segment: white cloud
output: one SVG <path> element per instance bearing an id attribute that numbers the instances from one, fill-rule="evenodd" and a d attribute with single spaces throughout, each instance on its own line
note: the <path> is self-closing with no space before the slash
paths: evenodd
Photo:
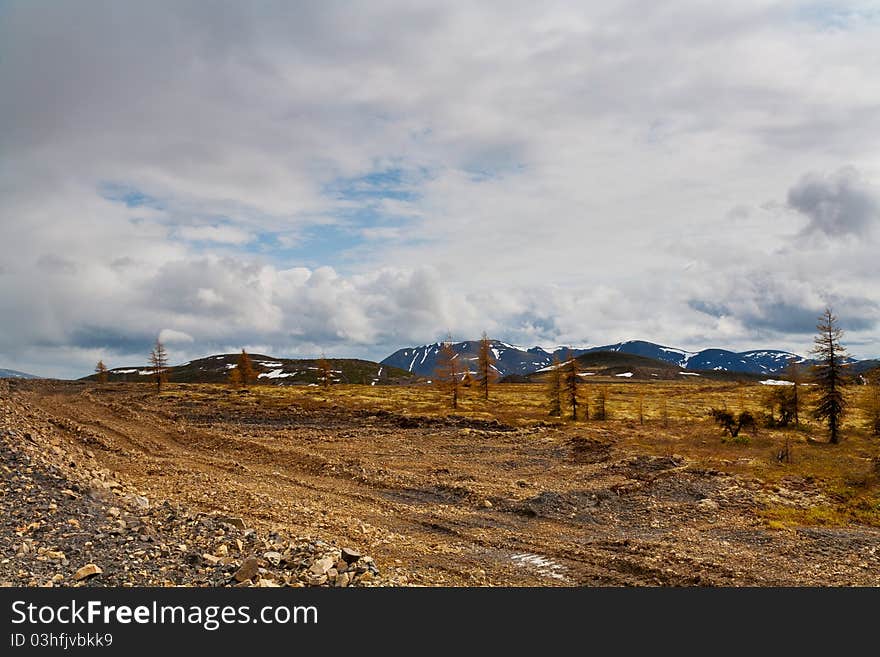
<path id="1" fill-rule="evenodd" d="M 191 343 L 195 340 L 192 336 L 184 332 L 166 328 L 161 330 L 158 337 L 160 342 L 170 344 Z"/>
<path id="2" fill-rule="evenodd" d="M 171 327 L 194 339 L 174 345 L 180 357 L 248 345 L 301 356 L 322 351 L 379 357 L 406 343 L 430 341 L 447 333 L 471 338 L 483 330 L 520 343 L 602 342 L 638 337 L 690 348 L 706 346 L 809 348 L 808 315 L 832 301 L 863 356 L 879 354 L 876 205 L 880 155 L 864 146 L 880 129 L 878 22 L 853 2 L 822 12 L 809 3 L 756 1 L 738 3 L 448 3 L 426 6 L 389 2 L 345 5 L 149 3 L 103 10 L 97 5 L 6 3 L 0 11 L 0 202 L 0 242 L 0 365 L 68 375 L 89 372 L 97 355 L 141 360 L 158 331 Z M 391 194 L 363 177 L 397 170 Z"/>
<path id="3" fill-rule="evenodd" d="M 232 226 L 221 226 L 202 225 L 198 226 L 182 226 L 175 230 L 177 236 L 185 240 L 214 242 L 222 244 L 239 245 L 246 244 L 254 239 L 253 235 L 239 228 Z"/>

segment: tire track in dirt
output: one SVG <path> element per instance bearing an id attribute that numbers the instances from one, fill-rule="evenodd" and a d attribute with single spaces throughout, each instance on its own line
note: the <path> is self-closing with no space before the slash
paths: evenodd
<path id="1" fill-rule="evenodd" d="M 49 414 L 60 414 L 82 425 L 109 434 L 108 439 L 131 453 L 114 464 L 117 471 L 144 488 L 170 496 L 174 492 L 190 493 L 188 500 L 207 510 L 231 512 L 230 505 L 202 499 L 186 484 L 180 489 L 178 478 L 172 485 L 174 491 L 168 490 L 150 474 L 167 461 L 175 464 L 168 471 L 184 472 L 192 468 L 208 470 L 209 479 L 222 480 L 226 489 L 232 489 L 239 500 L 248 500 L 250 491 L 263 489 L 270 468 L 273 486 L 282 498 L 301 498 L 303 489 L 343 505 L 355 500 L 371 508 L 359 509 L 371 523 L 385 522 L 396 532 L 405 532 L 414 540 L 436 544 L 444 537 L 455 539 L 456 567 L 442 569 L 454 574 L 463 562 L 471 562 L 475 568 L 508 571 L 507 565 L 485 555 L 523 552 L 548 553 L 542 541 L 492 540 L 473 535 L 473 521 L 453 519 L 422 510 L 424 503 L 436 503 L 436 494 L 426 490 L 409 490 L 410 502 L 388 500 L 389 491 L 405 498 L 406 490 L 353 482 L 348 475 L 322 472 L 331 463 L 286 447 L 274 449 L 249 440 L 217 435 L 208 430 L 187 428 L 185 434 L 158 427 L 165 418 L 157 418 L 150 408 L 136 407 L 137 421 L 113 415 L 113 409 L 87 394 L 72 396 L 61 394 L 35 400 Z M 639 583 L 627 577 L 625 582 L 605 568 L 585 568 L 583 563 L 571 563 L 565 568 L 579 574 L 578 583 Z M 514 576 L 511 584 L 547 584 L 546 579 L 571 583 L 541 572 L 529 573 L 520 569 L 509 569 Z M 247 515 L 272 525 L 284 520 L 277 509 L 259 509 L 258 505 L 246 504 L 252 507 Z M 552 551 L 555 559 L 572 562 L 560 552 Z M 432 555 L 426 564 L 437 567 L 436 559 Z M 134 467 L 126 467 L 124 461 L 134 462 Z"/>
<path id="2" fill-rule="evenodd" d="M 426 583 L 532 585 L 723 585 L 810 584 L 810 578 L 778 555 L 798 555 L 799 537 L 760 530 L 748 498 L 731 500 L 717 519 L 696 504 L 705 496 L 725 490 L 732 482 L 698 474 L 674 459 L 628 454 L 616 445 L 613 432 L 598 428 L 591 439 L 572 439 L 557 431 L 525 435 L 509 431 L 474 434 L 468 426 L 434 420 L 429 423 L 382 416 L 327 408 L 263 408 L 249 400 L 230 400 L 213 391 L 192 399 L 185 388 L 178 398 L 143 394 L 143 388 L 58 386 L 45 391 L 35 386 L 28 398 L 77 437 L 77 425 L 101 438 L 96 457 L 116 475 L 136 485 L 151 497 L 175 499 L 198 509 L 240 515 L 266 528 L 283 527 L 306 536 L 318 533 L 338 541 L 370 545 L 372 553 L 384 563 L 400 563 Z M 724 525 L 730 540 L 706 542 L 702 533 Z"/>

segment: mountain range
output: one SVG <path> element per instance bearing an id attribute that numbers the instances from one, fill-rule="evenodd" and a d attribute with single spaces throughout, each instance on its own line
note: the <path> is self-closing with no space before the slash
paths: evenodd
<path id="1" fill-rule="evenodd" d="M 303 385 L 316 384 L 319 379 L 318 359 L 287 359 L 255 354 L 249 354 L 257 382 L 264 384 L 287 385 Z M 353 383 L 375 385 L 409 383 L 417 378 L 407 371 L 370 361 L 355 359 L 328 359 L 333 383 Z M 166 368 L 166 379 L 173 383 L 227 383 L 229 371 L 237 364 L 239 353 L 210 356 Z M 148 366 L 112 368 L 108 372 L 108 382 L 138 382 L 149 381 L 154 374 Z M 93 374 L 80 380 L 95 380 L 97 375 Z"/>
<path id="2" fill-rule="evenodd" d="M 645 341 L 637 340 L 586 348 L 558 347 L 550 351 L 540 347 L 524 348 L 492 339 L 491 347 L 495 360 L 495 368 L 500 376 L 520 375 L 524 376 L 538 371 L 551 365 L 555 357 L 564 360 L 570 354 L 576 356 L 594 352 L 619 352 L 658 360 L 685 370 L 698 371 L 722 371 L 765 375 L 780 374 L 791 360 L 800 363 L 810 363 L 807 359 L 788 351 L 767 349 L 737 352 L 721 349 L 706 349 L 694 352 L 668 347 Z M 442 342 L 400 349 L 381 361 L 382 364 L 399 368 L 420 376 L 430 377 L 435 371 Z M 464 341 L 451 344 L 455 352 L 475 365 L 480 341 Z M 858 363 L 852 361 L 854 371 L 862 371 L 877 365 L 877 361 L 862 361 Z"/>

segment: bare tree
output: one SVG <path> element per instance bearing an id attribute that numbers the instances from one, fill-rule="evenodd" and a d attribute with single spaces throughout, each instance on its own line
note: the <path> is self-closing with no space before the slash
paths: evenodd
<path id="1" fill-rule="evenodd" d="M 563 367 L 562 380 L 562 387 L 564 392 L 565 400 L 570 411 L 572 420 L 578 420 L 578 390 L 581 382 L 578 362 L 570 350 L 567 354 L 567 359 Z"/>
<path id="2" fill-rule="evenodd" d="M 94 371 L 96 375 L 96 379 L 98 383 L 103 384 L 107 382 L 108 378 L 108 369 L 104 363 L 103 360 L 99 360 L 95 367 Z"/>
<path id="3" fill-rule="evenodd" d="M 561 416 L 562 412 L 562 379 L 561 364 L 557 355 L 554 354 L 546 382 L 546 391 L 549 408 L 549 415 L 555 417 Z"/>
<path id="4" fill-rule="evenodd" d="M 457 409 L 460 395 L 464 368 L 449 338 L 441 344 L 435 371 L 436 384 L 444 395 L 448 395 L 453 409 Z"/>
<path id="5" fill-rule="evenodd" d="M 818 420 L 827 422 L 830 443 L 837 444 L 840 440 L 840 426 L 847 407 L 847 401 L 843 389 L 850 382 L 845 370 L 847 354 L 841 343 L 843 332 L 837 325 L 837 319 L 830 308 L 826 308 L 817 325 L 818 334 L 814 341 L 814 348 L 811 353 L 816 357 L 817 363 L 813 368 L 812 378 L 817 387 L 819 396 L 813 415 Z"/>
<path id="6" fill-rule="evenodd" d="M 239 373 L 241 387 L 247 388 L 251 382 L 255 381 L 255 373 L 249 356 L 243 348 L 238 357 L 236 366 L 235 368 Z"/>
<path id="7" fill-rule="evenodd" d="M 488 401 L 490 385 L 496 381 L 498 377 L 498 373 L 495 364 L 496 360 L 492 351 L 491 342 L 486 333 L 484 331 L 479 344 L 478 359 L 478 373 L 479 384 L 484 400 Z"/>
<path id="8" fill-rule="evenodd" d="M 162 384 L 166 378 L 166 370 L 168 366 L 168 356 L 165 347 L 158 338 L 149 356 L 149 365 L 153 372 L 157 387 L 157 393 L 161 393 Z"/>

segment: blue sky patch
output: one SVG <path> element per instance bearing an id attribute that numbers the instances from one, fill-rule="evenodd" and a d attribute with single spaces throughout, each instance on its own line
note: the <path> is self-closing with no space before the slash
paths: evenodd
<path id="1" fill-rule="evenodd" d="M 98 190 L 100 196 L 108 200 L 124 203 L 128 208 L 148 207 L 156 209 L 164 209 L 163 204 L 157 199 L 148 195 L 133 187 L 122 183 L 112 182 L 107 181 L 100 184 Z"/>

